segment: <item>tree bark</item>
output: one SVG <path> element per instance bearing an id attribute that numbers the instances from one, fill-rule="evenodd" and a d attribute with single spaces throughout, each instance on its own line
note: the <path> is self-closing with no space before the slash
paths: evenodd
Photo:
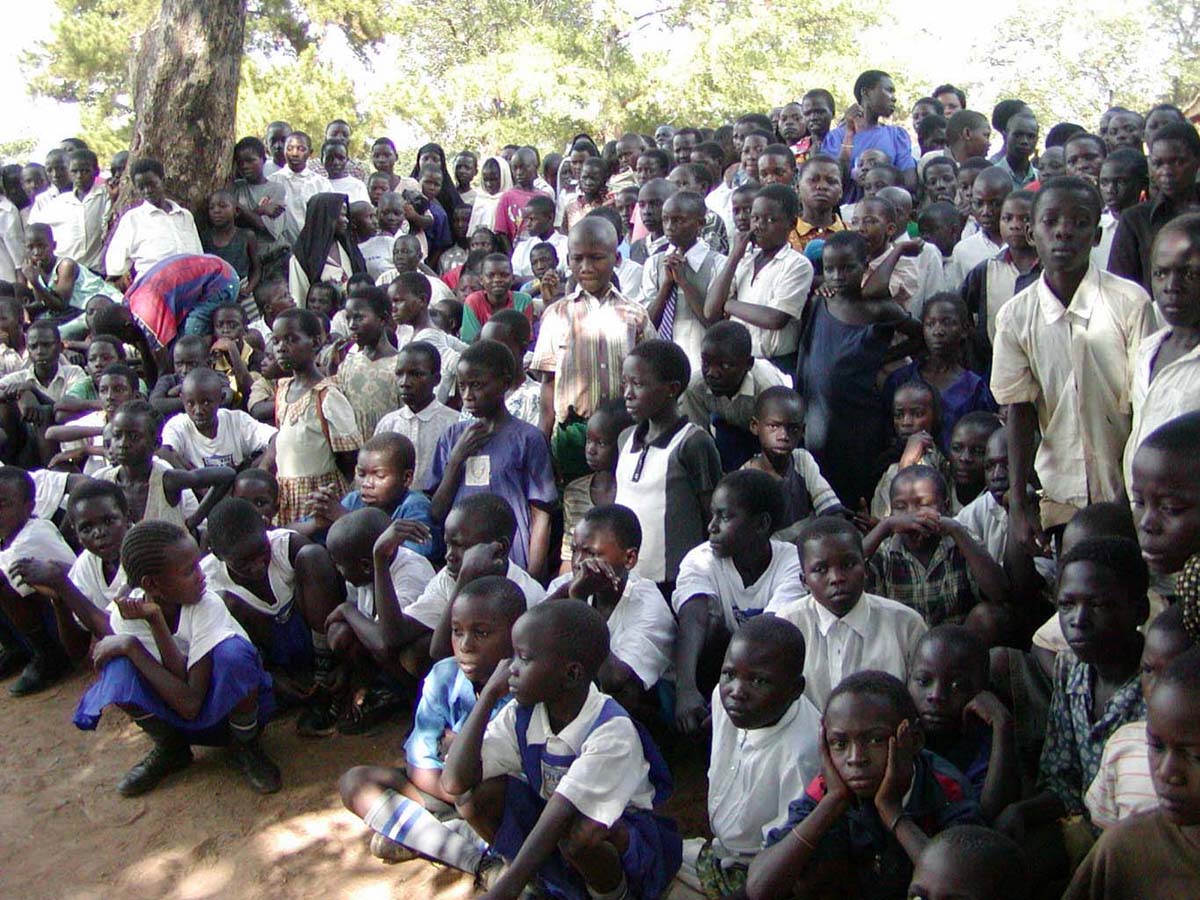
<path id="1" fill-rule="evenodd" d="M 155 158 L 165 166 L 167 195 L 192 211 L 200 222 L 206 218 L 208 195 L 231 181 L 236 108 L 246 17 L 246 0 L 163 0 L 158 20 L 143 34 L 135 59 L 133 74 L 135 121 L 130 147 L 131 162 L 137 158 Z M 122 183 L 121 199 L 127 203 L 136 202 L 130 178 Z"/>

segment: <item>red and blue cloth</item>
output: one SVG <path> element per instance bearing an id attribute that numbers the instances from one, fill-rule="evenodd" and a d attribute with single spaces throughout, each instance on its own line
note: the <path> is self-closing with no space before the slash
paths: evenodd
<path id="1" fill-rule="evenodd" d="M 167 346 L 181 331 L 191 334 L 211 333 L 212 311 L 224 304 L 237 302 L 240 290 L 239 276 L 231 265 L 217 256 L 182 254 L 165 258 L 142 274 L 125 294 L 125 303 L 155 349 Z"/>

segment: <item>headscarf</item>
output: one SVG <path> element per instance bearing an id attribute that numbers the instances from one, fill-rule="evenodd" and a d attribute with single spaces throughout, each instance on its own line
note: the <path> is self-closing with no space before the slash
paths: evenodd
<path id="1" fill-rule="evenodd" d="M 338 218 L 344 212 L 349 216 L 349 200 L 346 194 L 325 192 L 314 195 L 307 200 L 305 222 L 293 246 L 293 254 L 311 284 L 319 282 L 331 249 L 335 241 L 341 244 L 350 262 L 352 274 L 366 273 L 365 261 L 357 245 L 350 238 L 348 232 L 338 236 L 336 229 Z"/>
<path id="2" fill-rule="evenodd" d="M 467 230 L 468 238 L 481 225 L 490 229 L 494 227 L 495 212 L 501 196 L 512 187 L 513 183 L 510 166 L 504 158 L 499 156 L 490 156 L 480 166 L 480 183 L 472 207 L 472 214 Z M 497 164 L 500 175 L 500 189 L 494 194 L 488 193 L 483 184 L 482 177 L 483 168 L 491 160 Z"/>
<path id="3" fill-rule="evenodd" d="M 420 157 L 433 152 L 439 157 L 442 176 L 442 187 L 437 199 L 448 217 L 453 215 L 453 210 L 463 203 L 448 168 L 443 148 L 435 143 L 428 143 L 418 150 L 411 176 L 420 181 Z"/>

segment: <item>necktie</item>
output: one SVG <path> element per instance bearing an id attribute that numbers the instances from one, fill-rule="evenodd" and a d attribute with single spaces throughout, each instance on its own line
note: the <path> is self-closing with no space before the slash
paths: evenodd
<path id="1" fill-rule="evenodd" d="M 678 285 L 673 283 L 665 303 L 658 331 L 660 339 L 668 341 L 672 340 L 673 327 L 679 291 Z M 666 253 L 669 249 L 669 245 L 664 245 L 659 252 Z"/>

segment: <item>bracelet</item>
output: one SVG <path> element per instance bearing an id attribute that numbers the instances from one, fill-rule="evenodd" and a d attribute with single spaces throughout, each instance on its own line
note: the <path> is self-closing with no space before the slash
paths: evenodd
<path id="1" fill-rule="evenodd" d="M 816 851 L 816 846 L 802 834 L 799 832 L 799 824 L 792 829 L 793 835 L 806 847 L 812 852 Z"/>
<path id="2" fill-rule="evenodd" d="M 896 829 L 902 819 L 907 818 L 908 814 L 902 810 L 896 816 L 888 827 L 889 833 L 895 834 Z"/>

